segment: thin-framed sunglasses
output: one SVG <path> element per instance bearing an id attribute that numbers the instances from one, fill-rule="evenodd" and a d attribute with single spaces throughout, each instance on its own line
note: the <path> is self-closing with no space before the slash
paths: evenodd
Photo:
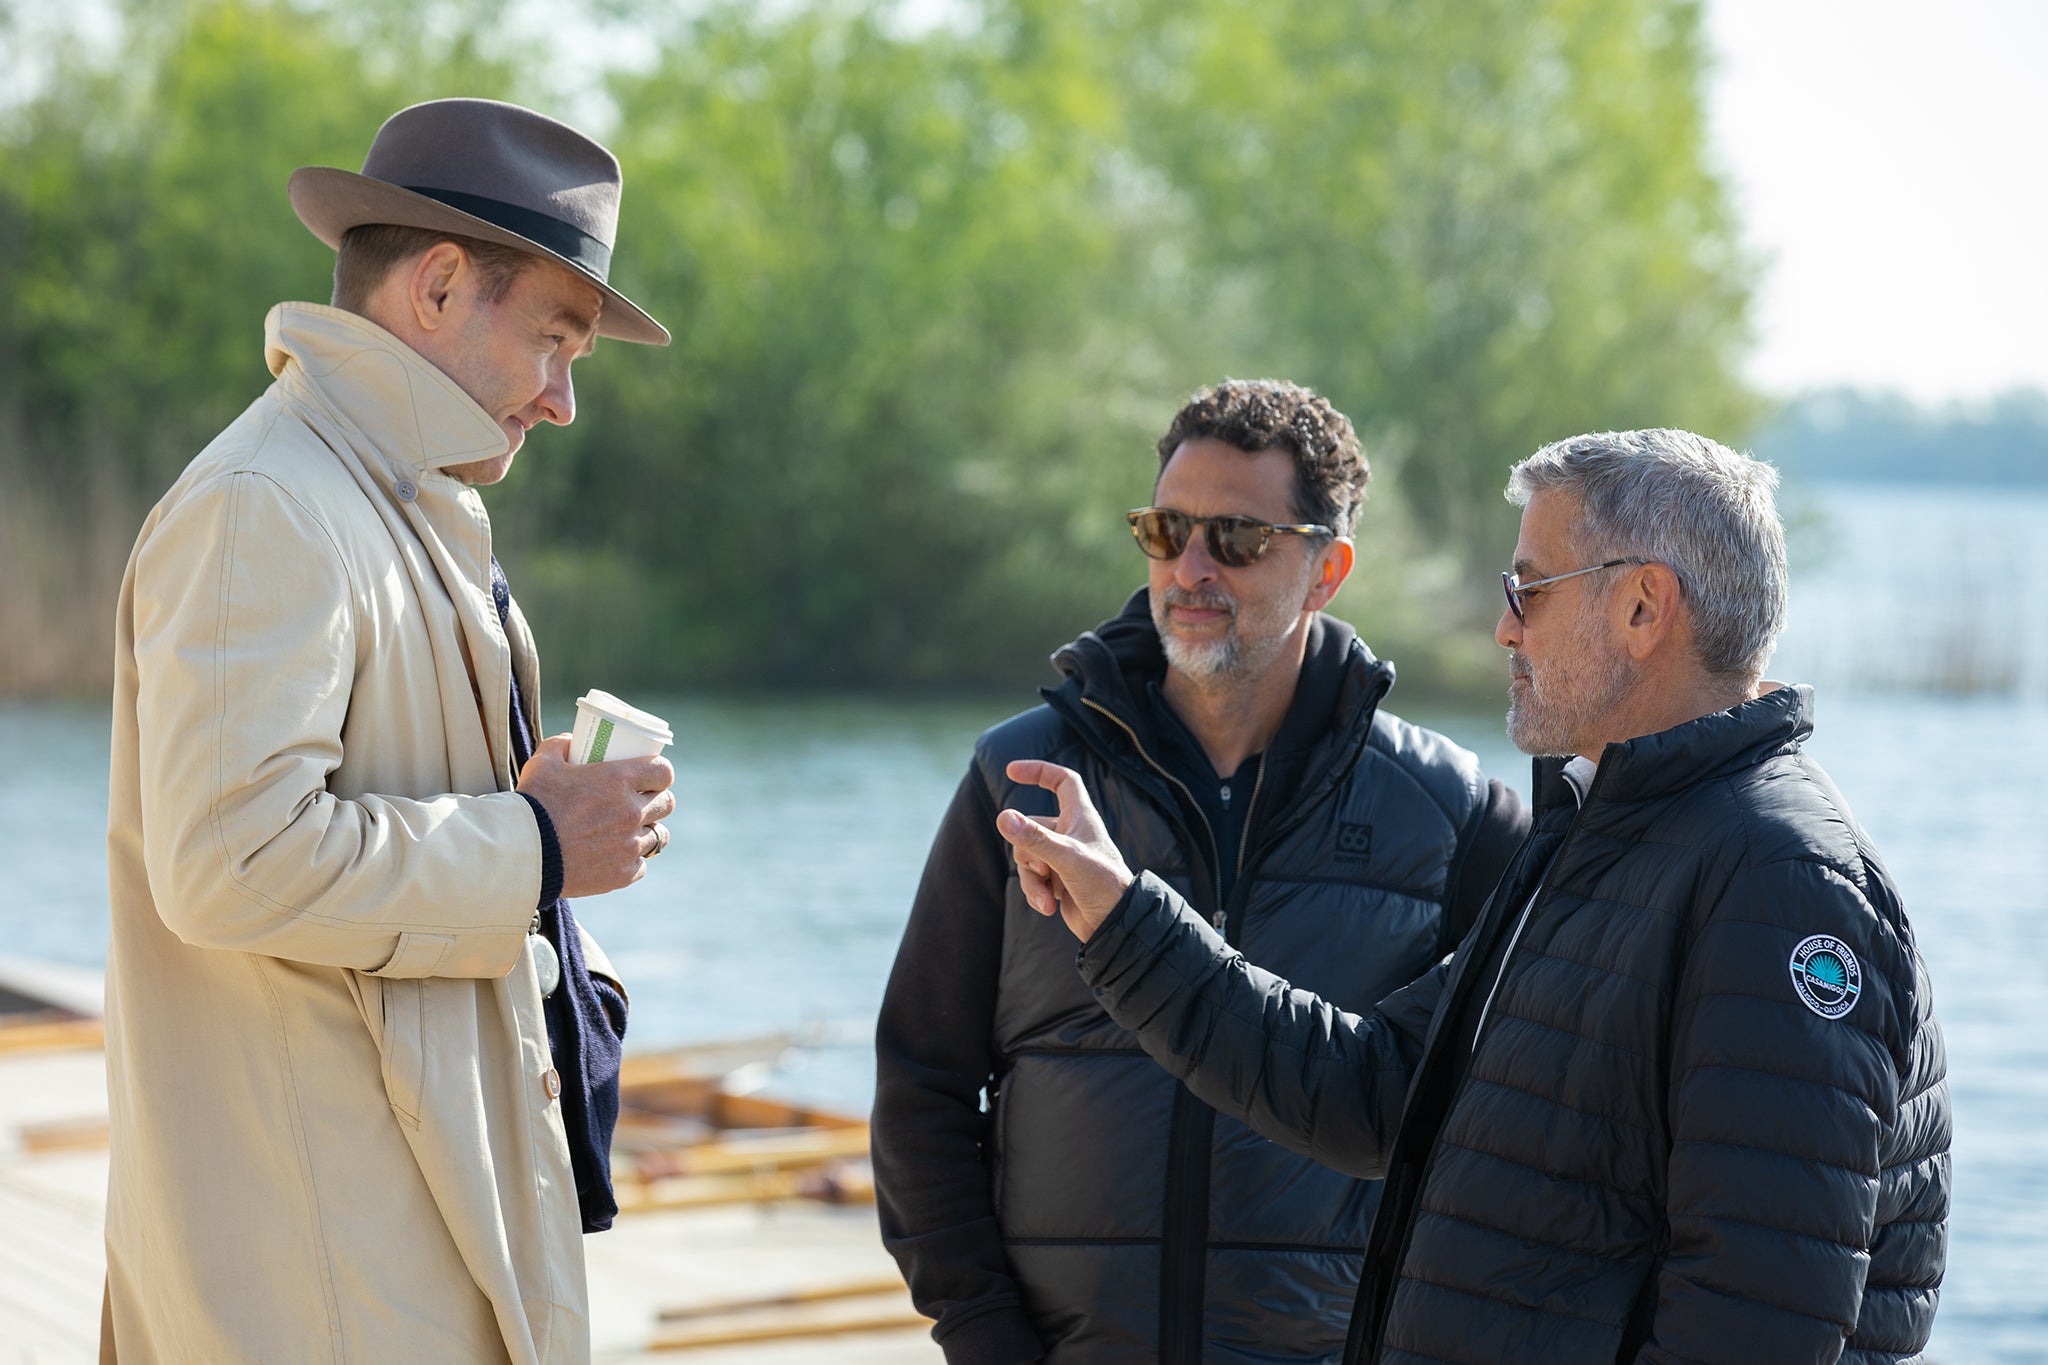
<path id="1" fill-rule="evenodd" d="M 1172 561 L 1183 553 L 1196 527 L 1203 527 L 1208 554 L 1220 565 L 1239 569 L 1256 562 L 1264 553 L 1275 535 L 1335 535 L 1330 528 L 1316 524 L 1276 524 L 1242 515 L 1199 517 L 1166 508 L 1150 507 L 1131 510 L 1126 516 L 1138 545 L 1149 558 Z"/>
<path id="2" fill-rule="evenodd" d="M 1643 564 L 1651 562 L 1638 557 L 1620 557 L 1592 566 L 1523 583 L 1512 572 L 1503 572 L 1501 578 L 1509 608 L 1518 621 L 1526 621 L 1522 594 L 1554 583 L 1626 564 Z"/>

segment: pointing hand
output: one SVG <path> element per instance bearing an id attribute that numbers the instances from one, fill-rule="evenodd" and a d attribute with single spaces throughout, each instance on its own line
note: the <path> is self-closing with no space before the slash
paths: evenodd
<path id="1" fill-rule="evenodd" d="M 1085 943 L 1121 900 L 1134 877 L 1110 837 L 1077 772 L 1040 759 L 1010 762 L 1005 771 L 1013 781 L 1036 785 L 1054 792 L 1058 802 L 1057 817 L 1026 816 L 1010 808 L 997 815 L 998 832 L 1014 847 L 1021 885 L 1028 902 L 1042 915 L 1060 914 L 1076 937 Z"/>

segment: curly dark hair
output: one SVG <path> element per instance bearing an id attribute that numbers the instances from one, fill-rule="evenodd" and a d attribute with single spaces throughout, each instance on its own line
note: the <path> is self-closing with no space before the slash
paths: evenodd
<path id="1" fill-rule="evenodd" d="M 1287 449 L 1295 460 L 1294 514 L 1303 521 L 1331 527 L 1338 536 L 1349 536 L 1365 494 L 1370 468 L 1350 420 L 1314 391 L 1284 380 L 1267 379 L 1246 381 L 1228 380 L 1194 394 L 1175 416 L 1157 445 L 1161 471 L 1184 441 L 1213 438 L 1252 455 L 1275 447 Z"/>

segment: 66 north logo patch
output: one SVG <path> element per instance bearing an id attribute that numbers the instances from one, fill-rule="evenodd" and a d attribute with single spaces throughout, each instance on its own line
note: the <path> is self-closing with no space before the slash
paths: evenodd
<path id="1" fill-rule="evenodd" d="M 1789 965 L 1794 988 L 1800 999 L 1817 1014 L 1826 1019 L 1839 1019 L 1851 1011 L 1859 998 L 1862 983 L 1859 963 L 1849 947 L 1833 936 L 1817 935 L 1803 940 L 1793 951 Z"/>

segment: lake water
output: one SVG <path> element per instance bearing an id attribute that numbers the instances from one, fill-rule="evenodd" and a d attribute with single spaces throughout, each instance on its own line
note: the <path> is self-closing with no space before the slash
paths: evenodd
<path id="1" fill-rule="evenodd" d="M 1814 753 L 1832 772 L 1900 884 L 1931 970 L 1948 1044 L 1956 1124 L 1951 1259 L 1932 1358 L 1950 1365 L 2048 1361 L 2048 1014 L 2048 842 L 2036 810 L 2048 771 L 2048 641 L 2018 595 L 2048 552 L 2048 493 L 1855 487 L 1811 489 L 1804 499 L 1831 519 L 1831 529 L 1801 535 L 1791 624 L 1774 675 L 1821 688 Z M 928 842 L 979 730 L 1032 700 L 1022 696 L 981 703 L 834 701 L 750 703 L 636 696 L 674 724 L 681 804 L 674 845 L 639 886 L 577 907 L 634 986 L 634 1044 L 810 1027 L 820 1039 L 772 1082 L 778 1092 L 863 1110 L 873 1087 L 868 1034 Z M 14 887 L 0 902 L 0 952 L 98 968 L 104 955 L 106 717 L 99 707 L 0 705 L 0 832 Z M 1499 713 L 1441 712 L 1395 691 L 1391 707 L 1472 747 L 1491 770 L 1527 789 L 1527 765 L 1501 737 Z"/>

